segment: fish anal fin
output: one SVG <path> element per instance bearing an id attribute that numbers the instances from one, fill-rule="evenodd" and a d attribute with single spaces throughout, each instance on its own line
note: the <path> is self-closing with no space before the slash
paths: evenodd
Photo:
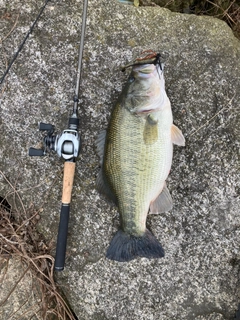
<path id="1" fill-rule="evenodd" d="M 156 214 L 163 213 L 172 209 L 173 203 L 172 198 L 166 185 L 166 183 L 165 183 L 162 191 L 158 196 L 150 205 L 150 214 Z"/>
<path id="2" fill-rule="evenodd" d="M 185 146 L 185 139 L 181 131 L 178 127 L 173 124 L 171 128 L 171 137 L 173 144 L 175 144 L 179 146 Z"/>

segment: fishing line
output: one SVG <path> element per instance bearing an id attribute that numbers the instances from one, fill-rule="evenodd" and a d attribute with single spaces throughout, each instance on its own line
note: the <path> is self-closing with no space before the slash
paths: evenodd
<path id="1" fill-rule="evenodd" d="M 16 59 L 17 59 L 18 55 L 21 51 L 25 43 L 29 36 L 32 32 L 36 24 L 43 12 L 47 5 L 51 0 L 46 0 L 46 1 L 42 8 L 41 8 L 39 13 L 37 17 L 30 28 L 21 44 L 20 45 L 17 51 L 9 64 L 9 65 L 3 75 L 0 81 L 0 85 L 2 84 L 5 78 L 12 66 Z"/>

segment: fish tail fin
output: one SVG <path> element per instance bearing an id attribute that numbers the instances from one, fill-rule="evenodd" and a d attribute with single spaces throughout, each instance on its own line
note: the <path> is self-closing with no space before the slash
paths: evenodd
<path id="1" fill-rule="evenodd" d="M 137 236 L 130 235 L 121 230 L 118 231 L 113 238 L 107 251 L 106 257 L 109 259 L 124 262 L 129 261 L 137 257 L 137 256 L 149 258 L 150 259 L 155 258 L 159 258 L 164 257 L 164 250 L 161 245 L 155 237 L 150 231 L 146 229 L 145 233 L 141 236 L 137 237 Z"/>

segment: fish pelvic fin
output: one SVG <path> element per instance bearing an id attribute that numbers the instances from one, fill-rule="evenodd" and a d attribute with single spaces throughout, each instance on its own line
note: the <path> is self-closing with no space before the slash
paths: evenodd
<path id="1" fill-rule="evenodd" d="M 134 259 L 138 257 L 145 257 L 149 259 L 158 258 L 164 257 L 164 250 L 161 245 L 152 233 L 147 229 L 146 229 L 145 233 L 141 236 L 134 236 L 124 232 L 122 229 L 118 231 L 113 238 L 107 251 L 106 257 L 111 260 L 122 262 L 126 262 Z"/>
<path id="2" fill-rule="evenodd" d="M 180 146 L 185 146 L 185 139 L 181 131 L 178 127 L 173 124 L 171 128 L 171 137 L 173 144 Z"/>

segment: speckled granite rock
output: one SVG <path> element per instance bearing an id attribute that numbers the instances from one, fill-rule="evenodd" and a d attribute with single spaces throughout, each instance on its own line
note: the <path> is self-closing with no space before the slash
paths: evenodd
<path id="1" fill-rule="evenodd" d="M 41 299 L 41 295 L 39 289 L 39 282 L 37 286 L 34 279 L 34 276 L 29 269 L 28 266 L 23 263 L 20 258 L 15 257 L 8 260 L 6 259 L 0 259 L 0 277 L 1 281 L 0 288 L 0 318 L 3 320 L 11 319 L 14 320 L 20 319 L 24 320 L 31 319 L 38 320 L 42 319 L 41 314 L 39 307 Z"/>
<path id="2" fill-rule="evenodd" d="M 82 152 L 78 162 L 72 200 L 66 267 L 63 273 L 56 275 L 79 319 L 124 319 L 139 320 L 200 319 L 213 320 L 233 319 L 240 297 L 239 281 L 240 261 L 239 239 L 240 233 L 239 200 L 239 154 L 240 44 L 224 22 L 211 18 L 178 14 L 156 7 L 143 7 L 123 6 L 116 1 L 90 0 L 89 4 L 82 77 L 80 115 L 81 119 Z M 100 129 L 105 127 L 113 104 L 119 94 L 127 76 L 119 71 L 119 67 L 141 51 L 149 48 L 162 52 L 165 62 L 165 73 L 166 87 L 172 106 L 175 124 L 181 128 L 186 138 L 186 148 L 174 148 L 174 159 L 168 185 L 174 201 L 174 210 L 161 215 L 148 217 L 148 224 L 165 248 L 166 258 L 158 260 L 138 259 L 128 263 L 111 262 L 105 258 L 106 249 L 119 223 L 117 209 L 108 204 L 94 189 L 95 180 L 98 170 L 98 160 L 94 146 L 94 141 Z M 58 132 L 66 127 L 75 85 L 82 2 L 72 1 L 50 2 L 42 18 L 10 72 L 1 92 L 0 168 L 18 191 L 26 208 L 33 202 L 37 208 L 43 207 L 41 229 L 47 237 L 55 239 L 58 225 L 62 182 L 62 163 L 53 155 L 43 158 L 30 159 L 27 154 L 29 146 L 37 146 L 42 137 L 37 130 L 37 123 L 41 121 L 54 123 Z M 7 35 L 14 23 L 17 14 L 20 9 L 19 22 L 14 30 L 1 44 L 1 73 L 5 67 L 5 63 L 13 54 L 23 38 L 40 7 L 40 2 L 14 0 L 10 2 L 2 2 L 12 14 L 11 19 L 1 19 L 2 34 Z M 18 198 L 11 196 L 11 188 L 1 175 L 0 180 L 0 196 L 7 194 L 11 203 Z"/>

